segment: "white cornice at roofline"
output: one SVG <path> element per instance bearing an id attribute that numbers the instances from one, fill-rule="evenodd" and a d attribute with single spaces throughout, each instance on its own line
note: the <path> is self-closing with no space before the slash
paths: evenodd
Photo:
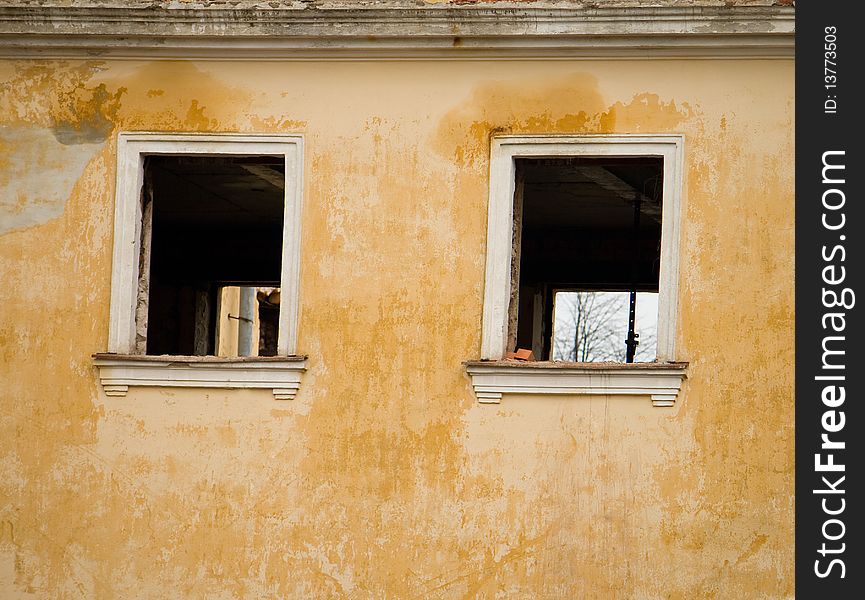
<path id="1" fill-rule="evenodd" d="M 248 9 L 196 8 L 50 8 L 0 7 L 0 58 L 81 58 L 267 60 L 529 59 L 680 58 L 792 58 L 794 49 L 794 8 L 785 7 L 550 8 L 428 7 L 416 8 L 336 9 L 302 8 Z"/>

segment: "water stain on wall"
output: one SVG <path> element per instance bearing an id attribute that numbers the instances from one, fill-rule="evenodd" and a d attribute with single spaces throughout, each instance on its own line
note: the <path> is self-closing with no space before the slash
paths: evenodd
<path id="1" fill-rule="evenodd" d="M 111 92 L 105 84 L 91 84 L 90 79 L 101 69 L 97 63 L 87 63 L 70 67 L 64 63 L 57 65 L 41 65 L 19 64 L 0 85 L 0 148 L 3 156 L 0 174 L 0 235 L 9 231 L 41 224 L 57 217 L 63 212 L 74 185 L 81 177 L 85 167 L 103 147 L 103 143 L 111 133 L 125 89 L 121 87 Z"/>
<path id="2" fill-rule="evenodd" d="M 187 62 L 136 65 L 120 74 L 110 74 L 102 62 L 73 63 L 62 61 L 15 64 L 0 84 L 0 186 L 0 233 L 42 224 L 62 214 L 75 182 L 80 179 L 88 162 L 102 149 L 109 136 L 119 130 L 178 131 L 235 131 L 243 128 L 246 121 L 258 129 L 297 131 L 304 123 L 287 118 L 262 115 L 249 110 L 252 94 L 224 82 Z"/>
<path id="3" fill-rule="evenodd" d="M 93 82 L 94 77 L 105 70 L 104 63 L 92 61 L 83 62 L 50 61 L 22 62 L 13 64 L 0 85 L 0 119 L 5 124 L 26 124 L 60 130 L 69 135 L 69 142 L 74 144 L 76 139 L 82 139 L 92 142 L 98 134 L 103 141 L 110 131 L 110 124 L 116 117 L 116 113 L 125 90 L 121 88 L 110 90 L 103 84 Z M 73 130 L 79 132 L 79 138 L 72 134 Z"/>
<path id="4" fill-rule="evenodd" d="M 80 88 L 75 90 L 64 99 L 69 108 L 69 112 L 58 118 L 52 129 L 56 137 L 60 143 L 67 145 L 102 142 L 109 136 L 113 129 L 122 96 L 126 91 L 126 87 L 120 87 L 111 94 L 103 82 L 92 88 Z"/>
<path id="5" fill-rule="evenodd" d="M 635 133 L 676 131 L 686 122 L 697 115 L 687 102 L 678 104 L 673 100 L 664 100 L 657 93 L 645 92 L 635 94 L 629 102 L 618 101 L 610 105 L 603 97 L 596 77 L 590 74 L 578 73 L 551 81 L 547 79 L 530 79 L 517 82 L 491 82 L 477 86 L 469 98 L 447 113 L 441 121 L 434 139 L 434 147 L 445 156 L 452 157 L 460 167 L 475 166 L 485 162 L 488 155 L 491 136 L 514 134 L 591 134 L 620 132 Z"/>

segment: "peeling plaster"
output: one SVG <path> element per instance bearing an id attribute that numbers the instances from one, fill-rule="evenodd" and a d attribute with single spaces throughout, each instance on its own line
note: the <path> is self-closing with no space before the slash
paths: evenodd
<path id="1" fill-rule="evenodd" d="M 19 229 L 40 225 L 62 214 L 73 187 L 81 176 L 86 165 L 103 147 L 104 136 L 94 132 L 96 140 L 86 140 L 88 135 L 71 129 L 63 129 L 61 135 L 55 130 L 32 127 L 0 127 L 0 207 L 0 235 Z"/>
<path id="2" fill-rule="evenodd" d="M 58 217 L 0 238 L 0 535 L 0 583 L 24 597 L 164 598 L 171 597 L 638 598 L 789 597 L 793 588 L 793 509 L 792 248 L 792 64 L 776 61 L 611 61 L 592 62 L 340 63 L 85 63 L 38 61 L 0 64 L 6 86 L 0 104 L 5 161 L 33 185 L 40 164 L 65 185 Z M 480 351 L 489 137 L 495 133 L 631 133 L 643 131 L 681 133 L 686 139 L 679 347 L 690 364 L 687 385 L 675 410 L 659 410 L 638 399 L 509 397 L 498 407 L 477 405 L 461 363 Z M 305 134 L 306 157 L 299 346 L 311 359 L 298 399 L 284 404 L 253 390 L 133 389 L 125 399 L 102 395 L 89 355 L 106 347 L 111 261 L 114 159 L 111 134 L 105 143 L 61 144 L 54 134 L 65 123 L 84 140 L 109 129 L 115 130 L 292 132 Z"/>

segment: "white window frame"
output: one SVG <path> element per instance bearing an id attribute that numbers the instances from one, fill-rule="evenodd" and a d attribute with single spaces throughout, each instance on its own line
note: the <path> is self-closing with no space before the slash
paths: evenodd
<path id="1" fill-rule="evenodd" d="M 490 156 L 487 245 L 481 347 L 481 361 L 501 361 L 505 355 L 508 336 L 508 309 L 511 298 L 511 270 L 514 217 L 513 212 L 517 158 L 593 157 L 663 157 L 662 225 L 659 283 L 659 306 L 656 365 L 650 368 L 630 367 L 624 363 L 615 365 L 603 374 L 610 385 L 597 385 L 602 370 L 595 366 L 559 365 L 552 369 L 543 369 L 537 364 L 528 370 L 516 364 L 495 363 L 495 367 L 478 362 L 469 363 L 468 369 L 481 402 L 498 402 L 504 392 L 547 393 L 617 394 L 650 395 L 661 406 L 670 406 L 674 402 L 685 373 L 684 363 L 676 363 L 676 335 L 679 264 L 679 248 L 683 184 L 684 136 L 676 134 L 624 134 L 620 135 L 515 135 L 497 136 L 492 139 Z M 651 384 L 633 383 L 663 378 L 663 394 Z M 514 378 L 532 378 L 531 385 L 516 385 Z M 669 378 L 672 373 L 679 382 L 671 386 Z M 550 386 L 544 383 L 549 376 Z"/>
<path id="2" fill-rule="evenodd" d="M 108 352 L 97 356 L 96 362 L 106 390 L 111 395 L 124 395 L 128 385 L 227 387 L 268 387 L 284 392 L 287 376 L 293 389 L 299 384 L 298 371 L 305 370 L 305 361 L 296 358 L 299 297 L 303 168 L 303 136 L 298 134 L 213 134 L 120 132 L 117 139 L 117 165 L 115 199 L 114 238 Z M 282 155 L 285 161 L 284 216 L 281 276 L 281 301 L 278 328 L 277 359 L 269 358 L 266 370 L 250 358 L 235 361 L 211 357 L 187 357 L 187 361 L 156 361 L 135 354 L 136 310 L 142 225 L 141 191 L 144 179 L 144 158 L 152 155 L 171 156 L 233 156 Z M 174 366 L 195 364 L 198 368 L 186 371 L 197 373 L 187 377 L 174 367 L 171 377 L 154 375 L 154 367 L 162 364 Z M 262 373 L 276 373 L 262 379 Z M 212 375 L 200 377 L 205 370 Z M 208 369 L 200 368 L 204 362 Z"/>

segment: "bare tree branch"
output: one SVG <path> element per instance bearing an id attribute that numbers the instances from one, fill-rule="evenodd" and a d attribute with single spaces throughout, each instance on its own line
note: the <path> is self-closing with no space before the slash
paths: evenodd
<path id="1" fill-rule="evenodd" d="M 553 359 L 580 362 L 595 362 L 602 361 L 623 362 L 626 356 L 627 314 L 627 294 L 602 292 L 563 292 L 556 295 L 556 318 L 553 343 Z M 654 322 L 638 323 L 638 331 L 642 336 L 634 359 L 638 361 L 654 361 L 656 330 Z"/>

